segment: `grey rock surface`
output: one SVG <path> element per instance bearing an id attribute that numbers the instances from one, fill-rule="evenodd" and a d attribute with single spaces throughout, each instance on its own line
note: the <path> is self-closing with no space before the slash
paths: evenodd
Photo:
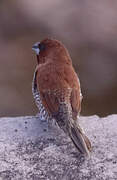
<path id="1" fill-rule="evenodd" d="M 90 139 L 92 143 L 92 148 L 93 148 L 90 159 L 80 155 L 74 147 L 70 140 L 60 129 L 55 126 L 48 128 L 46 122 L 42 122 L 38 117 L 27 117 L 5 118 L 0 118 L 0 180 L 117 180 L 117 115 L 111 115 L 104 118 L 100 118 L 97 116 L 84 117 L 80 117 L 80 123 L 83 128 Z"/>

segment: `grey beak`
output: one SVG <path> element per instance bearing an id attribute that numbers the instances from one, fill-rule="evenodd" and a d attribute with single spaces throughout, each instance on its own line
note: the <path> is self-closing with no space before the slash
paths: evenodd
<path id="1" fill-rule="evenodd" d="M 32 50 L 34 50 L 38 48 L 38 45 L 33 45 L 32 48 Z"/>
<path id="2" fill-rule="evenodd" d="M 32 50 L 34 50 L 38 56 L 40 51 L 39 48 L 39 46 L 40 42 L 35 43 L 32 47 Z"/>

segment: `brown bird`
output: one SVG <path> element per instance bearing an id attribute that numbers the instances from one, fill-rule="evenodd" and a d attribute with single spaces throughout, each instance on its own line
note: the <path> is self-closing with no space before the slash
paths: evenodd
<path id="1" fill-rule="evenodd" d="M 81 108 L 81 102 L 82 98 L 79 80 L 72 65 L 72 62 L 69 54 L 67 50 L 62 43 L 57 40 L 53 39 L 48 39 L 48 38 L 40 42 L 35 43 L 32 49 L 36 52 L 37 58 L 37 62 L 38 64 L 35 71 L 32 85 L 32 89 L 33 95 L 40 113 L 42 119 L 46 119 L 50 121 L 54 118 L 61 129 L 63 129 L 66 134 L 68 134 L 77 149 L 83 154 L 89 155 L 89 153 L 91 150 L 91 144 L 89 140 L 80 127 L 77 118 L 80 112 Z"/>

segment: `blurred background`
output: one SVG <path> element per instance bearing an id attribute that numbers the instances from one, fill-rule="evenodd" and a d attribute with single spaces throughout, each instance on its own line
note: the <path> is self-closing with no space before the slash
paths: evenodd
<path id="1" fill-rule="evenodd" d="M 36 64 L 36 58 L 31 48 L 34 43 L 48 37 L 53 37 L 63 42 L 68 49 L 72 58 L 74 66 L 78 74 L 80 79 L 83 97 L 82 108 L 81 115 L 91 115 L 96 114 L 100 116 L 105 116 L 113 113 L 117 113 L 117 1 L 104 0 L 100 1 L 92 0 L 45 0 L 47 1 L 39 0 L 22 0 L 18 1 L 14 0 L 6 0 L 8 1 L 1 0 L 0 3 L 0 116 L 13 116 L 32 115 L 36 113 L 37 109 L 34 103 L 31 90 L 31 85 L 34 71 Z"/>

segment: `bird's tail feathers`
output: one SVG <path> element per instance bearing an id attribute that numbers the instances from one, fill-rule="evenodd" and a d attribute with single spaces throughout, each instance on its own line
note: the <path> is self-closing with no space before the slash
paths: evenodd
<path id="1" fill-rule="evenodd" d="M 69 135 L 75 146 L 82 154 L 87 154 L 85 155 L 90 156 L 91 146 L 91 144 L 89 140 L 85 134 L 84 134 L 82 130 L 77 123 L 72 121 L 72 124 L 71 121 L 68 128 L 69 134 Z"/>

